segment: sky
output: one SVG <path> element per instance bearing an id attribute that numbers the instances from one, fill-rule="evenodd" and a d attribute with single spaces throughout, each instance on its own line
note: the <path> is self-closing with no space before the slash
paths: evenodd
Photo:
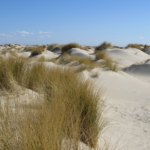
<path id="1" fill-rule="evenodd" d="M 28 45 L 45 44 L 53 44 L 51 43 L 65 44 L 75 42 L 82 45 L 93 46 L 101 45 L 100 44 L 105 41 L 109 42 L 113 45 L 121 46 L 125 46 L 130 43 L 145 44 L 150 45 L 150 4 L 150 0 L 52 0 L 0 0 L 0 44 L 24 44 Z"/>

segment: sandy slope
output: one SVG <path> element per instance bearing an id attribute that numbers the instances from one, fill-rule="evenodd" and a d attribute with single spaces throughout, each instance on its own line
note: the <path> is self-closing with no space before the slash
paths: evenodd
<path id="1" fill-rule="evenodd" d="M 145 61 L 146 60 L 150 58 L 149 55 L 148 55 L 145 53 L 137 49 L 133 48 L 129 48 L 127 49 L 107 49 L 106 51 L 110 57 L 122 67 L 127 67 L 134 64 L 140 63 L 144 63 Z"/>
<path id="2" fill-rule="evenodd" d="M 104 117 L 108 119 L 109 123 L 102 135 L 100 139 L 99 144 L 105 139 L 112 149 L 113 145 L 116 149 L 122 148 L 130 150 L 150 150 L 150 91 L 149 93 L 150 85 L 150 62 L 145 63 L 150 57 L 150 56 L 146 54 L 139 50 L 132 48 L 124 50 L 120 49 L 109 49 L 106 51 L 111 58 L 119 64 L 121 68 L 126 68 L 122 70 L 124 71 L 115 72 L 102 70 L 97 68 L 90 71 L 84 71 L 83 74 L 86 78 L 91 77 L 93 73 L 97 71 L 98 77 L 92 78 L 93 82 L 95 83 L 96 87 L 100 88 L 103 87 L 104 91 L 103 95 L 105 96 L 103 98 L 105 105 Z"/>
<path id="3" fill-rule="evenodd" d="M 150 89 L 150 66 L 149 61 L 147 64 L 143 64 L 145 60 L 150 58 L 150 56 L 136 49 L 128 49 L 125 51 L 118 49 L 119 50 L 112 49 L 107 50 L 107 52 L 110 56 L 112 58 L 116 61 L 123 67 L 129 66 L 123 71 L 116 72 L 108 71 L 103 70 L 98 68 L 91 71 L 84 71 L 85 78 L 90 77 L 93 71 L 98 71 L 98 77 L 92 79 L 97 87 L 99 88 L 103 87 L 104 91 L 104 97 L 103 99 L 105 103 L 105 109 L 104 116 L 110 121 L 101 138 L 101 140 L 104 139 L 110 144 L 110 148 L 115 145 L 117 149 L 122 148 L 130 150 L 150 150 Z M 138 63 L 137 65 L 128 66 L 132 64 L 135 64 Z"/>
<path id="4" fill-rule="evenodd" d="M 123 147 L 124 145 L 126 149 L 133 150 L 146 150 L 150 149 L 150 94 L 149 90 L 150 88 L 150 84 L 142 81 L 127 74 L 122 72 L 116 73 L 109 71 L 110 72 L 101 71 L 101 72 L 98 78 L 94 79 L 95 81 L 96 86 L 101 87 L 102 85 L 105 91 L 104 93 L 105 97 L 104 99 L 105 101 L 106 112 L 104 113 L 106 117 L 110 119 L 111 121 L 109 125 L 105 131 L 103 137 L 104 137 L 108 140 L 109 138 L 111 144 L 112 144 L 116 143 L 118 139 L 119 140 L 118 147 Z"/>
<path id="5" fill-rule="evenodd" d="M 150 61 L 146 62 L 148 63 L 143 64 L 139 64 L 131 65 L 131 66 L 124 69 L 125 72 L 140 79 L 140 80 L 150 82 Z"/>

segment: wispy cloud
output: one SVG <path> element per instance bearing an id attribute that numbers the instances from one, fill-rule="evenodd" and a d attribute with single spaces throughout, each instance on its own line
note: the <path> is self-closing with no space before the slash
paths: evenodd
<path id="1" fill-rule="evenodd" d="M 12 35 L 8 35 L 1 33 L 0 32 L 0 36 L 7 37 L 14 37 Z"/>
<path id="2" fill-rule="evenodd" d="M 49 32 L 39 31 L 39 34 L 47 34 L 51 33 L 51 31 Z"/>
<path id="3" fill-rule="evenodd" d="M 50 37 L 50 35 L 47 35 L 47 37 Z"/>
<path id="4" fill-rule="evenodd" d="M 142 39 L 144 39 L 144 37 L 139 37 Z"/>
<path id="5" fill-rule="evenodd" d="M 18 33 L 22 34 L 22 36 L 30 35 L 31 33 L 31 35 L 35 34 L 30 32 L 24 31 L 17 31 Z"/>

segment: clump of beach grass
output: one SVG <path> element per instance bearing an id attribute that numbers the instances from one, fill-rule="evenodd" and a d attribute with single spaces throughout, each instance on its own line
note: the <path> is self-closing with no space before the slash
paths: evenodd
<path id="1" fill-rule="evenodd" d="M 112 47 L 112 45 L 111 44 L 107 42 L 103 42 L 103 43 L 95 48 L 95 52 L 99 51 L 103 51 L 104 50 Z"/>
<path id="2" fill-rule="evenodd" d="M 96 54 L 96 61 L 99 60 L 104 60 L 100 63 L 101 65 L 101 67 L 103 67 L 108 70 L 111 70 L 117 72 L 119 69 L 118 65 L 110 58 L 106 52 L 102 51 L 98 52 Z"/>
<path id="3" fill-rule="evenodd" d="M 86 69 L 92 69 L 98 67 L 98 64 L 94 62 L 96 61 L 91 60 L 91 58 L 84 58 L 77 56 L 72 56 L 65 54 L 67 55 L 63 55 L 63 56 L 59 58 L 59 63 L 62 64 L 70 64 L 72 66 L 78 66 L 77 68 L 77 72 L 80 72 Z"/>
<path id="4" fill-rule="evenodd" d="M 142 45 L 138 44 L 129 44 L 124 48 L 134 48 L 142 50 Z"/>
<path id="5" fill-rule="evenodd" d="M 41 54 L 42 54 L 43 50 L 44 52 L 45 45 L 41 45 L 43 46 L 29 46 L 24 49 L 24 51 L 31 51 L 31 57 Z"/>
<path id="6" fill-rule="evenodd" d="M 82 80 L 82 77 L 77 74 L 74 70 L 67 68 L 63 68 L 57 67 L 47 68 L 41 63 L 34 63 L 28 67 L 24 70 L 24 74 L 22 74 L 22 79 L 21 84 L 27 88 L 35 90 L 44 96 L 38 98 L 42 100 L 40 104 L 37 108 L 33 106 L 29 108 L 22 108 L 21 115 L 16 111 L 19 109 L 16 109 L 15 114 L 11 113 L 7 114 L 1 111 L 1 117 L 2 117 L 0 122 L 2 130 L 0 130 L 0 146 L 2 150 L 16 149 L 20 150 L 33 149 L 39 150 L 43 149 L 44 150 L 48 149 L 57 150 L 75 150 L 79 148 L 79 141 L 85 143 L 90 149 L 92 148 L 96 149 L 99 135 L 104 127 L 105 125 L 102 115 L 101 91 L 94 88 L 92 83 L 88 80 Z"/>
<path id="7" fill-rule="evenodd" d="M 66 115 L 64 115 L 64 120 L 65 124 L 66 124 L 62 130 L 63 130 L 68 133 L 66 134 L 65 132 L 65 137 L 68 138 L 73 138 L 73 139 L 78 137 L 78 139 L 92 147 L 96 147 L 95 146 L 98 136 L 98 123 L 96 127 L 96 123 L 95 125 L 97 118 L 98 120 L 96 113 L 98 113 L 97 106 L 93 103 L 98 103 L 98 95 L 95 93 L 89 92 L 92 90 L 91 83 L 88 81 L 83 82 L 79 80 L 76 73 L 72 70 L 68 69 L 53 68 L 48 71 L 47 71 L 43 68 L 41 64 L 36 66 L 36 71 L 38 67 L 41 70 L 37 72 L 40 73 L 46 77 L 45 79 L 42 77 L 36 77 L 35 82 L 36 87 L 37 85 L 37 81 L 42 80 L 43 83 L 41 83 L 43 86 L 45 100 L 50 103 L 50 110 L 56 109 L 58 114 L 58 110 L 62 110 L 60 114 L 62 115 L 63 111 L 65 111 Z M 85 117 L 91 114 L 95 115 L 89 118 Z M 34 68 L 31 73 L 36 72 Z M 27 78 L 31 80 L 29 76 L 27 74 Z M 93 102 L 92 97 L 93 96 L 95 100 Z M 76 131 L 71 131 L 73 130 L 78 130 Z M 89 90 L 90 91 L 85 91 L 85 90 Z M 65 110 L 63 110 L 64 108 L 65 106 Z M 90 118 L 92 119 L 90 122 Z M 56 119 L 56 117 L 53 118 Z M 60 105 L 57 104 L 62 104 Z M 60 108 L 57 107 L 59 106 Z M 53 121 L 52 117 L 51 118 Z M 78 136 L 76 137 L 73 136 Z"/>
<path id="8" fill-rule="evenodd" d="M 113 48 L 117 48 L 122 49 L 124 48 L 119 46 L 114 45 Z"/>
<path id="9" fill-rule="evenodd" d="M 69 50 L 73 48 L 78 48 L 86 50 L 88 50 L 87 47 L 80 46 L 79 44 L 75 43 L 71 43 L 64 45 L 61 50 L 63 55 L 63 53 L 68 53 Z"/>
<path id="10" fill-rule="evenodd" d="M 144 52 L 145 52 L 146 49 L 150 47 L 150 46 L 149 46 L 145 44 L 146 45 L 142 44 L 129 44 L 124 48 L 135 48 L 140 50 Z"/>
<path id="11" fill-rule="evenodd" d="M 100 51 L 96 53 L 95 56 L 96 60 L 103 59 L 105 59 L 107 56 L 106 52 L 102 51 Z"/>
<path id="12" fill-rule="evenodd" d="M 60 49 L 64 46 L 62 45 L 60 45 L 56 43 L 52 43 L 54 44 L 47 45 L 47 50 L 53 51 L 58 50 L 62 50 Z"/>
<path id="13" fill-rule="evenodd" d="M 14 89 L 14 85 L 20 82 L 22 77 L 22 73 L 21 75 L 25 62 L 25 59 L 24 59 L 20 57 L 16 57 L 12 56 L 6 57 L 0 56 L 0 87 L 4 89 L 14 90 L 12 89 Z"/>
<path id="14" fill-rule="evenodd" d="M 75 48 L 80 48 L 79 44 L 75 43 L 71 43 L 64 45 L 61 50 L 63 54 L 64 53 L 65 53 L 69 51 L 70 49 Z"/>
<path id="15" fill-rule="evenodd" d="M 106 70 L 111 70 L 115 72 L 117 72 L 119 69 L 118 65 L 110 58 L 108 57 L 107 56 L 101 64 Z"/>
<path id="16" fill-rule="evenodd" d="M 41 87 L 44 80 L 44 79 L 42 81 L 42 78 L 44 78 L 45 69 L 45 68 L 42 63 L 43 62 L 36 62 L 30 65 L 30 61 L 28 65 L 28 67 L 25 67 L 24 72 L 24 74 L 22 76 L 21 85 L 27 88 L 32 90 L 40 92 L 39 91 L 40 88 L 38 87 Z"/>

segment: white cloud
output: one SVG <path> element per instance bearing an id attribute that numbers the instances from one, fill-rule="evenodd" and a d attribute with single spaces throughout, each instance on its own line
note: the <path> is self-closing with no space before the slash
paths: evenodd
<path id="1" fill-rule="evenodd" d="M 47 37 L 50 37 L 50 35 L 47 35 Z"/>
<path id="2" fill-rule="evenodd" d="M 8 35 L 1 33 L 0 32 L 0 36 L 7 37 L 14 37 L 12 35 Z"/>
<path id="3" fill-rule="evenodd" d="M 39 34 L 48 34 L 52 32 L 47 32 L 39 31 Z"/>
<path id="4" fill-rule="evenodd" d="M 144 37 L 139 37 L 142 39 L 144 39 Z"/>
<path id="5" fill-rule="evenodd" d="M 24 35 L 35 34 L 33 33 L 32 33 L 24 31 L 16 31 L 19 33 L 23 35 Z"/>

